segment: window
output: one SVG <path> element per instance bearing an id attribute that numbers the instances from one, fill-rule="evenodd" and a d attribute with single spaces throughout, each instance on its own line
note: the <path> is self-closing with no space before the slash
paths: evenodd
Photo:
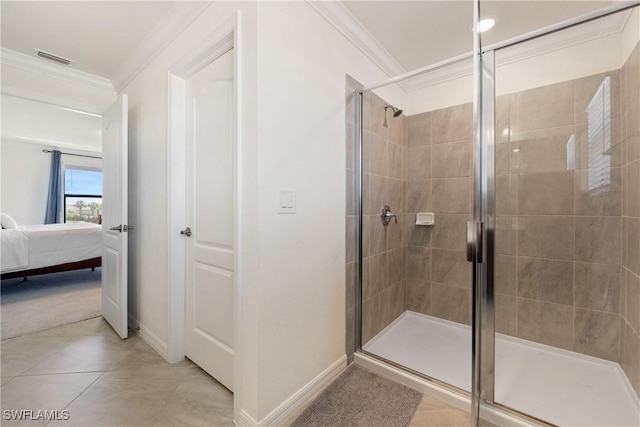
<path id="1" fill-rule="evenodd" d="M 588 188 L 591 194 L 598 194 L 609 191 L 610 179 L 610 158 L 609 151 L 611 147 L 611 116 L 610 93 L 610 77 L 606 77 L 599 87 L 587 108 L 588 118 Z"/>
<path id="2" fill-rule="evenodd" d="M 102 203 L 102 171 L 88 167 L 70 166 L 65 166 L 64 177 L 64 223 L 101 223 Z"/>

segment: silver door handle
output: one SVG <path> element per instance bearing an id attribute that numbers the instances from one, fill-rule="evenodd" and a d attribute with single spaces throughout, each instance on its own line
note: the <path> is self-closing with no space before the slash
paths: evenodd
<path id="1" fill-rule="evenodd" d="M 185 229 L 180 231 L 180 234 L 189 237 L 192 235 L 192 232 L 189 226 Z"/>
<path id="2" fill-rule="evenodd" d="M 114 231 L 122 232 L 126 232 L 134 229 L 135 227 L 131 225 L 125 225 L 119 225 L 114 227 L 110 227 L 109 230 Z"/>
<path id="3" fill-rule="evenodd" d="M 483 263 L 484 235 L 484 222 L 467 221 L 466 234 L 466 247 L 467 261 L 479 263 Z"/>

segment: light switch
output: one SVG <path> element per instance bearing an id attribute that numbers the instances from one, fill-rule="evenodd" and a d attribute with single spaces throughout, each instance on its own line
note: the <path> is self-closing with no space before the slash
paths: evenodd
<path id="1" fill-rule="evenodd" d="M 280 190 L 279 197 L 279 213 L 284 214 L 296 214 L 296 190 Z"/>

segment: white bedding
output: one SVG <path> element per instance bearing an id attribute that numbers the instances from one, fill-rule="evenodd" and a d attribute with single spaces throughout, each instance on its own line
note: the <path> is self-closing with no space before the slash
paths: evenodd
<path id="1" fill-rule="evenodd" d="M 1 272 L 24 269 L 28 264 L 29 257 L 28 254 L 28 238 L 25 232 L 19 229 L 3 229 L 0 232 L 0 250 Z"/>
<path id="2" fill-rule="evenodd" d="M 103 251 L 102 234 L 102 226 L 94 224 L 51 224 L 47 225 L 24 225 L 12 230 L 1 230 L 0 235 L 1 245 L 0 260 L 2 272 L 17 271 L 44 267 L 85 260 L 101 256 Z"/>

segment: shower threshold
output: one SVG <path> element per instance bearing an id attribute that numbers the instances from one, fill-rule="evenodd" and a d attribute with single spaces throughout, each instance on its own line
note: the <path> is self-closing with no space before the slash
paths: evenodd
<path id="1" fill-rule="evenodd" d="M 589 356 L 496 333 L 495 402 L 554 424 L 564 426 L 638 426 L 640 421 L 640 403 L 619 364 Z M 368 352 L 467 391 L 471 390 L 471 327 L 461 324 L 410 311 L 406 311 L 366 344 L 362 348 Z"/>

